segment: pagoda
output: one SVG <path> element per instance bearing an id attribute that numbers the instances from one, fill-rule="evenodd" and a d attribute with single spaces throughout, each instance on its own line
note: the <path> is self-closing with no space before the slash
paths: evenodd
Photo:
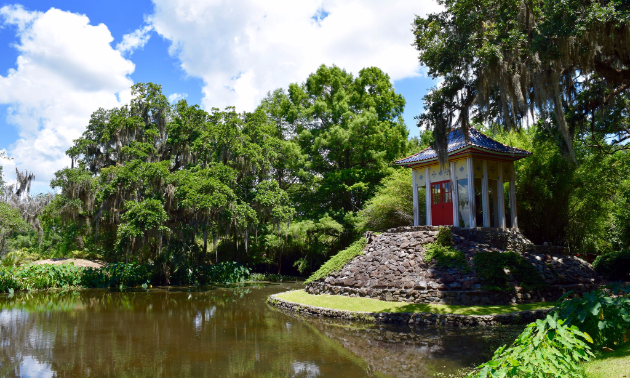
<path id="1" fill-rule="evenodd" d="M 419 193 L 424 187 L 426 206 L 426 226 L 450 225 L 458 227 L 489 227 L 518 229 L 515 189 L 515 161 L 532 155 L 531 152 L 505 145 L 488 137 L 471 126 L 467 141 L 461 128 L 454 129 L 447 136 L 447 149 L 448 157 L 446 166 L 440 165 L 436 151 L 430 147 L 394 163 L 412 169 L 414 225 L 420 226 Z M 508 210 L 505 205 L 505 192 L 509 193 Z M 509 217 L 505 216 L 509 209 Z"/>

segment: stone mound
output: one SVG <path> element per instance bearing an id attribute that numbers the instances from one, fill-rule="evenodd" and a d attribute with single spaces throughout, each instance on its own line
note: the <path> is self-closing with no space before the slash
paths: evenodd
<path id="1" fill-rule="evenodd" d="M 389 301 L 401 301 L 415 303 L 437 303 L 471 305 L 480 304 L 506 304 L 551 301 L 556 300 L 570 289 L 580 293 L 599 287 L 600 278 L 589 263 L 577 257 L 566 254 L 566 248 L 550 246 L 536 246 L 519 232 L 511 230 L 480 228 L 452 228 L 453 246 L 465 254 L 470 271 L 463 272 L 455 268 L 442 268 L 424 260 L 426 244 L 434 242 L 439 227 L 417 226 L 397 228 L 376 236 L 367 232 L 368 243 L 362 254 L 354 258 L 338 272 L 320 280 L 309 283 L 305 290 L 312 294 L 331 294 L 368 297 Z M 484 291 L 483 277 L 478 277 L 474 269 L 473 257 L 479 251 L 513 251 L 520 254 L 535 267 L 547 285 L 541 289 L 526 290 L 512 277 L 508 275 L 513 291 Z"/>

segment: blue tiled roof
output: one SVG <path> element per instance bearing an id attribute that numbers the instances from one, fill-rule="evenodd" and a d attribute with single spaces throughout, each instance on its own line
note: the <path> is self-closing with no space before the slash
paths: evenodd
<path id="1" fill-rule="evenodd" d="M 447 150 L 449 154 L 462 150 L 468 147 L 477 147 L 490 152 L 497 152 L 503 154 L 509 154 L 514 156 L 514 158 L 519 159 L 531 155 L 531 152 L 517 148 L 508 146 L 491 139 L 474 128 L 470 126 L 469 131 L 470 138 L 467 143 L 461 128 L 455 129 L 447 135 Z M 395 164 L 400 165 L 409 165 L 428 160 L 437 158 L 437 154 L 433 148 L 430 147 L 409 157 L 396 161 Z"/>

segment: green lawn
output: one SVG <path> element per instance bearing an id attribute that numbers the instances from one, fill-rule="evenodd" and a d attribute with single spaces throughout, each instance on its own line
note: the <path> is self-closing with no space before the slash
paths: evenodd
<path id="1" fill-rule="evenodd" d="M 617 349 L 613 352 L 608 353 L 604 353 L 596 359 L 584 364 L 585 371 L 588 378 L 613 378 L 630 377 L 630 343 L 626 343 L 626 345 Z"/>
<path id="2" fill-rule="evenodd" d="M 289 301 L 301 304 L 326 308 L 351 311 L 372 312 L 376 313 L 381 312 L 408 312 L 413 313 L 426 312 L 442 314 L 483 315 L 489 315 L 516 312 L 516 311 L 535 310 L 553 307 L 553 303 L 537 303 L 513 305 L 464 306 L 458 305 L 441 305 L 437 304 L 433 305 L 404 303 L 402 302 L 387 302 L 369 298 L 357 297 L 350 297 L 331 295 L 313 295 L 306 293 L 303 289 L 279 294 L 276 297 Z"/>

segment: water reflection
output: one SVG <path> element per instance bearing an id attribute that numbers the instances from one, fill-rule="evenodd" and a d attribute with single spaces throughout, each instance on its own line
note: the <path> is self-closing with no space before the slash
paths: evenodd
<path id="1" fill-rule="evenodd" d="M 344 323 L 313 319 L 308 321 L 316 331 L 337 342 L 346 350 L 361 358 L 367 366 L 366 371 L 377 372 L 394 377 L 433 377 L 437 372 L 452 373 L 461 368 L 472 366 L 487 360 L 496 347 L 512 340 L 522 331 L 522 327 L 499 327 L 491 329 L 478 328 L 460 329 L 425 327 L 414 327 L 385 325 L 377 327 L 358 327 Z"/>
<path id="2" fill-rule="evenodd" d="M 241 377 L 355 377 L 374 376 L 415 377 L 430 376 L 442 366 L 453 369 L 473 361 L 486 341 L 477 331 L 465 333 L 441 330 L 370 327 L 354 328 L 312 319 L 304 320 L 266 306 L 265 300 L 269 294 L 299 287 L 295 284 L 199 288 L 157 288 L 147 292 L 143 291 L 119 293 L 104 290 L 6 295 L 0 296 L 0 377 Z"/>

